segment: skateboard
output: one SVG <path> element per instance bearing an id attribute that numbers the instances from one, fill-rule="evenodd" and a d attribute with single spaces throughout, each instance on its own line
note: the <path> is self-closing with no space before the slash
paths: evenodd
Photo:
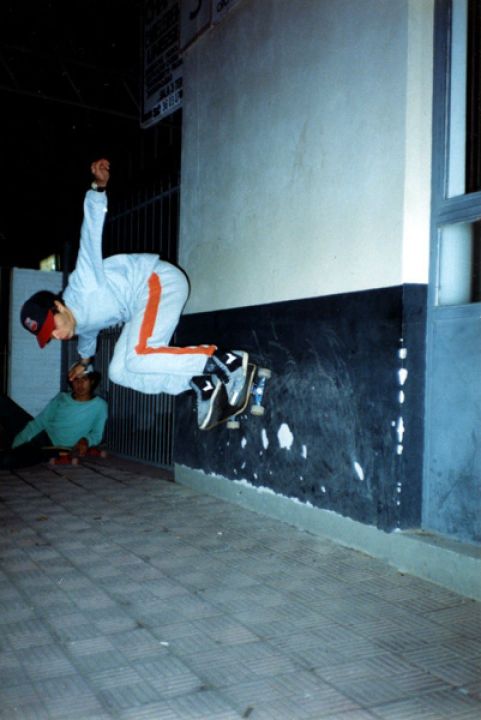
<path id="1" fill-rule="evenodd" d="M 237 417 L 244 413 L 251 402 L 250 411 L 252 415 L 263 416 L 265 409 L 263 402 L 267 380 L 271 377 L 271 369 L 263 367 L 258 367 L 254 364 L 250 363 L 247 368 L 246 381 L 242 392 L 238 401 L 235 406 L 231 406 L 228 402 L 227 394 L 224 387 L 218 395 L 213 411 L 211 420 L 204 430 L 209 430 L 225 422 L 228 429 L 238 429 L 241 425 Z"/>
<path id="2" fill-rule="evenodd" d="M 100 457 L 104 458 L 107 457 L 107 450 L 96 447 L 88 448 L 86 455 L 82 458 L 73 455 L 70 448 L 56 447 L 50 447 L 45 449 L 47 449 L 55 454 L 50 457 L 49 462 L 50 465 L 78 465 L 81 459 L 84 459 L 90 457 Z"/>

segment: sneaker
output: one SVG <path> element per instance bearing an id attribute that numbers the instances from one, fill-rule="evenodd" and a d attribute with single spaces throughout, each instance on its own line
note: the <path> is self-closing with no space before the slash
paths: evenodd
<path id="1" fill-rule="evenodd" d="M 221 351 L 217 350 L 208 360 L 205 367 L 205 371 L 216 375 L 225 385 L 229 403 L 231 405 L 235 405 L 244 386 L 246 377 L 249 357 L 248 353 L 243 351 Z"/>
<path id="2" fill-rule="evenodd" d="M 190 380 L 190 385 L 194 392 L 197 415 L 197 421 L 200 429 L 204 429 L 210 422 L 215 400 L 219 392 L 222 387 L 222 383 L 218 377 L 209 375 L 195 376 Z"/>

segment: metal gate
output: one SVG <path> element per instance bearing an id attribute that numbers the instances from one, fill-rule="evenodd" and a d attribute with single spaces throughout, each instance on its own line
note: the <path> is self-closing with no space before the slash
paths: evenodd
<path id="1" fill-rule="evenodd" d="M 96 357 L 96 366 L 102 376 L 98 391 L 108 402 L 109 413 L 105 437 L 108 449 L 124 457 L 164 467 L 171 467 L 173 454 L 174 397 L 166 395 L 148 395 L 113 384 L 108 379 L 108 368 L 121 326 L 103 331 L 99 336 Z M 158 254 L 162 259 L 175 263 L 177 259 L 179 202 L 179 184 L 163 187 L 155 187 L 138 193 L 115 207 L 110 207 L 104 231 L 103 256 L 107 257 L 113 254 L 135 252 L 150 252 Z M 67 343 L 69 355 L 67 362 L 71 364 L 76 358 L 76 343 Z"/>

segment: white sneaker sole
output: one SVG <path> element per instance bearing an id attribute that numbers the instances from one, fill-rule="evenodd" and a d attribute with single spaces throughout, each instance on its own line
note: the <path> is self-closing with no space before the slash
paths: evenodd
<path id="1" fill-rule="evenodd" d="M 209 406 L 208 411 L 202 423 L 198 423 L 199 429 L 203 429 L 209 424 L 211 419 L 215 401 L 220 390 L 222 386 L 221 380 L 218 380 L 211 397 L 209 401 Z"/>
<path id="2" fill-rule="evenodd" d="M 242 376 L 244 381 L 238 389 L 235 394 L 229 397 L 229 404 L 232 406 L 236 405 L 240 394 L 244 387 L 249 361 L 249 354 L 245 351 L 233 351 L 237 353 L 242 354 Z"/>

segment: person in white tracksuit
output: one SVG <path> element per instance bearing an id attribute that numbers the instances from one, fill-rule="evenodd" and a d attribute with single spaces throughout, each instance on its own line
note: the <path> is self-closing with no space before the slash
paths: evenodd
<path id="1" fill-rule="evenodd" d="M 121 254 L 102 259 L 102 234 L 107 208 L 106 188 L 110 177 L 110 163 L 102 158 L 91 165 L 94 182 L 86 194 L 77 263 L 61 296 L 45 291 L 37 292 L 23 304 L 20 320 L 26 329 L 35 334 L 40 347 L 44 347 L 51 339 L 68 340 L 77 335 L 80 359 L 69 371 L 70 380 L 83 372 L 95 355 L 97 336 L 102 329 L 124 324 L 109 367 L 109 378 L 115 383 L 148 394 L 166 393 L 176 395 L 190 389 L 195 392 L 199 427 L 205 427 L 210 419 L 214 402 L 224 384 L 229 403 L 234 405 L 244 385 L 249 355 L 242 351 L 221 351 L 214 344 L 179 348 L 169 345 L 188 296 L 189 284 L 183 271 L 154 254 L 142 253 Z"/>

